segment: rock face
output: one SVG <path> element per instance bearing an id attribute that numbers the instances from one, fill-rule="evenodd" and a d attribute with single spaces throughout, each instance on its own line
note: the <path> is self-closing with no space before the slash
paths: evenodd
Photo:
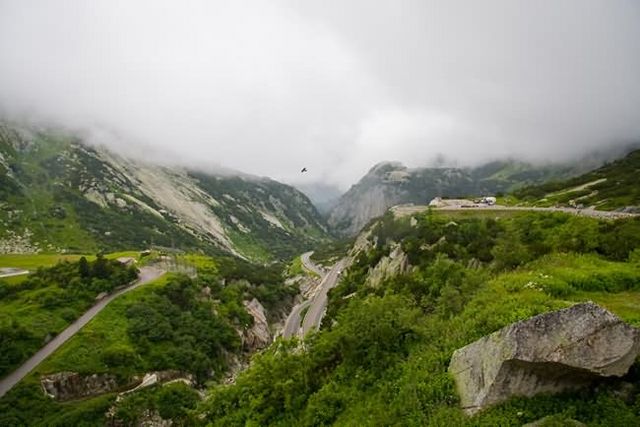
<path id="1" fill-rule="evenodd" d="M 118 388 L 118 384 L 115 375 L 105 374 L 96 374 L 84 376 L 74 372 L 62 372 L 44 376 L 41 379 L 41 384 L 45 393 L 56 400 L 62 400 L 60 401 L 76 399 L 101 394 L 113 391 Z"/>
<path id="2" fill-rule="evenodd" d="M 0 253 L 29 253 L 43 251 L 56 251 L 73 248 L 77 251 L 93 251 L 98 247 L 105 249 L 123 246 L 140 247 L 145 241 L 168 247 L 174 242 L 184 249 L 218 248 L 241 257 L 252 258 L 256 248 L 250 248 L 243 234 L 251 233 L 251 244 L 274 254 L 276 258 L 286 258 L 328 237 L 326 224 L 309 199 L 295 188 L 269 179 L 218 168 L 205 172 L 174 166 L 162 166 L 149 159 L 127 157 L 107 148 L 83 143 L 81 137 L 72 133 L 0 120 Z M 56 223 L 44 232 L 40 225 L 44 217 Z M 32 193 L 50 195 L 34 201 L 27 195 Z M 63 188 L 65 205 L 60 204 L 58 194 Z M 74 219 L 70 228 L 67 217 Z M 47 181 L 36 178 L 47 175 Z"/>
<path id="3" fill-rule="evenodd" d="M 261 349 L 267 346 L 271 343 L 271 336 L 265 313 L 264 308 L 257 299 L 254 298 L 250 301 L 244 301 L 244 305 L 248 313 L 254 318 L 254 325 L 244 333 L 244 344 L 247 350 L 251 352 Z"/>
<path id="4" fill-rule="evenodd" d="M 632 327 L 610 312 L 591 302 L 574 305 L 569 308 L 540 315 L 508 326 L 454 352 L 449 369 L 455 379 L 462 406 L 468 414 L 472 414 L 490 405 L 498 403 L 516 395 L 531 396 L 543 392 L 552 393 L 584 386 L 599 378 L 625 375 L 640 352 L 640 330 Z"/>
<path id="5" fill-rule="evenodd" d="M 529 184 L 546 182 L 550 179 L 567 178 L 600 166 L 602 162 L 597 163 L 594 158 L 591 162 L 587 161 L 550 168 L 514 161 L 499 161 L 487 163 L 475 168 L 435 167 L 409 168 L 398 162 L 384 162 L 376 165 L 357 183 L 341 196 L 329 213 L 328 224 L 337 232 L 344 235 L 355 235 L 372 219 L 382 215 L 394 205 L 411 203 L 426 204 L 437 196 L 456 197 L 462 194 L 488 195 L 501 191 L 506 191 L 516 184 Z"/>
<path id="6" fill-rule="evenodd" d="M 399 274 L 407 272 L 409 268 L 408 256 L 404 253 L 398 244 L 387 257 L 383 257 L 369 273 L 366 280 L 366 285 L 373 287 L 378 287 L 385 279 L 393 277 Z"/>

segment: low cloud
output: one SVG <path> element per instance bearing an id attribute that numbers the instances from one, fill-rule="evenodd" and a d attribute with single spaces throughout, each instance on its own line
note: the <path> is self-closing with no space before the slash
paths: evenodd
<path id="1" fill-rule="evenodd" d="M 311 2 L 117 1 L 91 2 L 69 0 L 61 3 L 25 0 L 0 0 L 0 107 L 6 115 L 28 117 L 83 131 L 95 141 L 148 158 L 206 168 L 222 166 L 291 182 L 321 181 L 347 187 L 379 160 L 400 160 L 412 166 L 427 164 L 439 154 L 465 165 L 497 157 L 515 156 L 531 160 L 564 160 L 592 149 L 640 139 L 640 4 L 634 1 L 509 1 L 468 2 L 448 1 L 335 1 Z M 310 173 L 299 174 L 304 165 Z"/>

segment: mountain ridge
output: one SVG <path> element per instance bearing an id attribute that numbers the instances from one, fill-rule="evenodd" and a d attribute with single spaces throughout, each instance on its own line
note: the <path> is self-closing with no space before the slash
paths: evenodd
<path id="1" fill-rule="evenodd" d="M 79 138 L 62 132 L 16 127 L 3 122 L 0 126 L 0 204 L 0 219 L 6 227 L 0 241 L 21 238 L 36 241 L 38 249 L 51 251 L 66 250 L 76 251 L 106 249 L 139 248 L 143 245 L 181 246 L 206 251 L 225 251 L 244 258 L 260 260 L 287 257 L 315 242 L 326 238 L 327 228 L 314 206 L 306 196 L 294 188 L 270 179 L 246 175 L 215 175 L 180 167 L 160 166 L 125 157 L 108 149 L 85 144 Z"/>
<path id="2" fill-rule="evenodd" d="M 632 149 L 631 146 L 622 149 L 616 148 L 589 153 L 577 161 L 553 164 L 534 164 L 514 159 L 494 160 L 475 167 L 422 167 L 410 168 L 399 162 L 393 161 L 384 161 L 373 166 L 361 179 L 342 195 L 327 217 L 328 224 L 339 235 L 353 235 L 359 231 L 372 219 L 385 213 L 387 209 L 395 205 L 411 203 L 426 204 L 436 196 L 455 197 L 491 195 L 510 192 L 522 187 L 539 184 L 552 180 L 567 179 L 590 171 L 613 159 L 625 154 Z"/>

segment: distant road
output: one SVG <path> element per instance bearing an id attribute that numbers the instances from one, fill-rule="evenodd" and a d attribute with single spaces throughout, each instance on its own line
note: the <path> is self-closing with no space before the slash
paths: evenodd
<path id="1" fill-rule="evenodd" d="M 305 253 L 301 255 L 301 260 L 304 268 L 311 272 L 315 273 L 316 274 L 321 277 L 323 277 L 326 273 L 322 267 L 320 267 L 314 263 L 310 260 L 310 256 L 314 253 L 311 251 Z"/>
<path id="2" fill-rule="evenodd" d="M 589 208 L 584 209 L 545 207 L 532 207 L 514 206 L 492 205 L 471 204 L 469 205 L 453 205 L 441 207 L 434 207 L 433 211 L 455 211 L 490 210 L 513 211 L 555 212 L 562 212 L 580 216 L 584 216 L 602 219 L 614 219 L 635 217 L 639 214 L 610 211 L 601 211 Z M 429 209 L 429 206 L 423 205 L 399 205 L 391 208 L 396 217 L 400 217 L 412 215 Z"/>
<path id="3" fill-rule="evenodd" d="M 347 259 L 342 259 L 335 264 L 323 279 L 320 285 L 319 290 L 313 298 L 304 318 L 302 326 L 302 334 L 303 336 L 312 330 L 318 330 L 327 305 L 328 299 L 327 295 L 329 290 L 335 286 L 340 276 L 341 271 L 347 264 Z"/>
<path id="4" fill-rule="evenodd" d="M 28 272 L 30 271 L 16 268 L 0 268 L 0 278 L 8 278 L 22 275 L 26 275 L 30 273 Z"/>
<path id="5" fill-rule="evenodd" d="M 284 338 L 289 339 L 299 334 L 301 319 L 301 312 L 312 303 L 312 298 L 299 304 L 295 305 L 285 322 L 284 328 L 282 334 Z M 308 271 L 318 275 L 322 280 L 326 273 L 322 268 L 311 261 L 310 257 L 313 253 L 313 250 L 300 255 L 303 267 Z"/>
<path id="6" fill-rule="evenodd" d="M 118 297 L 136 288 L 154 280 L 163 275 L 165 271 L 152 267 L 141 267 L 138 280 L 130 286 L 105 297 L 98 302 L 68 327 L 54 338 L 16 370 L 0 381 L 0 397 L 4 396 L 9 390 L 56 350 L 65 342 L 74 335 L 91 320 L 106 306 L 112 301 Z"/>

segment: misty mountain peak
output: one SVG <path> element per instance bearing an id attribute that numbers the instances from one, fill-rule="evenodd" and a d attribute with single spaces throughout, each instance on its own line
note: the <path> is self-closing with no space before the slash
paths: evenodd
<path id="1" fill-rule="evenodd" d="M 366 175 L 382 175 L 394 171 L 407 171 L 408 169 L 404 164 L 398 161 L 382 161 L 373 166 Z"/>

